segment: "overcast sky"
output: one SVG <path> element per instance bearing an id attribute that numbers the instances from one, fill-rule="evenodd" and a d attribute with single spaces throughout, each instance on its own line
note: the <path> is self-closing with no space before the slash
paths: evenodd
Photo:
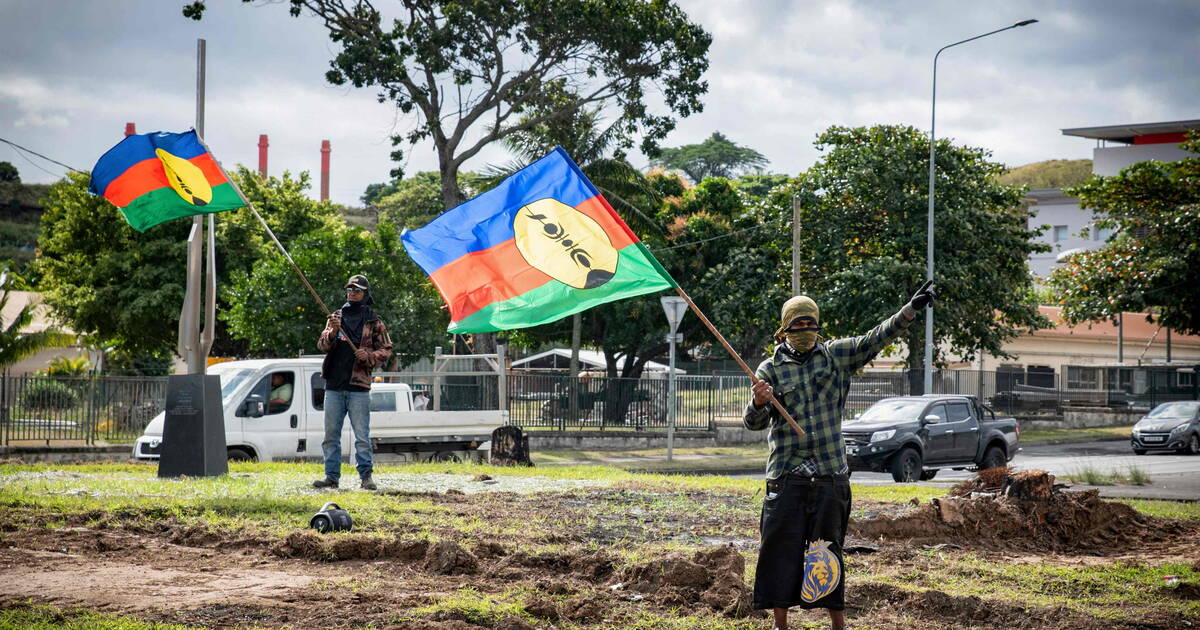
<path id="1" fill-rule="evenodd" d="M 830 125 L 909 124 L 929 130 L 932 57 L 939 47 L 1032 17 L 1041 21 L 943 52 L 938 69 L 938 136 L 991 149 L 996 160 L 1011 166 L 1047 159 L 1090 158 L 1094 142 L 1060 135 L 1064 128 L 1200 118 L 1200 2 L 1193 0 L 937 2 L 758 0 L 678 0 L 691 17 L 713 34 L 704 111 L 681 121 L 664 146 L 698 143 L 717 130 L 767 156 L 771 171 L 794 174 L 807 168 L 820 156 L 812 145 L 816 135 Z M 270 134 L 270 173 L 311 171 L 316 197 L 321 139 L 332 142 L 331 198 L 338 203 L 355 204 L 367 184 L 389 179 L 389 134 L 409 129 L 414 122 L 376 100 L 374 90 L 331 86 L 323 80 L 333 48 L 323 28 L 312 18 L 291 19 L 284 5 L 250 6 L 235 0 L 211 0 L 203 22 L 181 17 L 182 0 L 0 0 L 0 136 L 79 169 L 90 169 L 99 155 L 121 139 L 125 122 L 135 122 L 139 132 L 188 129 L 195 119 L 195 54 L 197 37 L 208 40 L 206 138 L 221 162 L 256 167 L 258 134 Z M 64 173 L 62 168 L 31 157 L 44 172 L 6 145 L 0 144 L 0 159 L 17 165 L 25 182 L 52 182 Z M 406 171 L 435 170 L 437 161 L 429 145 L 412 149 Z M 502 149 L 491 149 L 465 165 L 471 170 L 509 159 Z"/>

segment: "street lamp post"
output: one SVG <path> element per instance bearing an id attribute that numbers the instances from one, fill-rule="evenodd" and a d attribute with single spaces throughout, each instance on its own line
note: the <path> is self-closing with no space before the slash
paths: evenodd
<path id="1" fill-rule="evenodd" d="M 938 50 L 934 57 L 933 68 L 930 143 L 928 207 L 927 220 L 927 280 L 934 280 L 934 211 L 935 189 L 935 147 L 936 101 L 936 74 L 938 57 L 946 49 L 1011 29 L 1036 23 L 1037 19 L 1027 19 L 1009 26 L 944 46 Z M 923 367 L 924 375 L 924 394 L 932 393 L 933 316 L 933 306 L 932 301 L 926 308 L 925 333 L 925 346 Z"/>

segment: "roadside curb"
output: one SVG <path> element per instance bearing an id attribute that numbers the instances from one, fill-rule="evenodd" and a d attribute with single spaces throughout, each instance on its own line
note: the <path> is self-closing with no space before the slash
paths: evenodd
<path id="1" fill-rule="evenodd" d="M 1066 438 L 1050 440 L 1028 441 L 1020 441 L 1017 445 L 1021 447 L 1030 446 L 1037 446 L 1058 445 L 1078 443 L 1101 442 L 1129 441 L 1129 437 L 1113 436 L 1105 436 L 1107 437 L 1078 438 Z"/>

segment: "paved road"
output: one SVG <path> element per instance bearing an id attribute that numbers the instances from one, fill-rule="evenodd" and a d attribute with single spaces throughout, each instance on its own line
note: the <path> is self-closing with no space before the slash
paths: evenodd
<path id="1" fill-rule="evenodd" d="M 1115 486 L 1098 486 L 1102 496 L 1200 500 L 1200 455 L 1183 455 L 1152 453 L 1144 456 L 1135 456 L 1126 441 L 1099 441 L 1094 442 L 1054 445 L 1026 446 L 1009 464 L 1014 467 L 1024 469 L 1044 469 L 1057 477 L 1064 483 L 1069 483 L 1066 477 L 1089 467 L 1097 472 L 1106 473 L 1119 472 L 1127 475 L 1130 466 L 1135 466 L 1150 477 L 1151 483 L 1146 486 L 1119 485 Z M 852 477 L 853 483 L 870 484 L 893 484 L 890 474 L 855 472 Z M 918 485 L 954 482 L 970 477 L 971 471 L 941 471 L 934 482 L 925 482 Z M 1092 487 L 1076 484 L 1075 489 Z"/>

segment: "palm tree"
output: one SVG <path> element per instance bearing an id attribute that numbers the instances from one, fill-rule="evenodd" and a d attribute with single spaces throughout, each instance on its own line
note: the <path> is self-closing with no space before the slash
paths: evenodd
<path id="1" fill-rule="evenodd" d="M 45 349 L 68 347 L 74 344 L 74 336 L 54 327 L 49 327 L 40 331 L 25 333 L 20 332 L 33 321 L 34 303 L 24 305 L 8 322 L 0 320 L 0 370 L 6 370 L 10 366 Z M 10 298 L 9 284 L 11 279 L 6 270 L 0 274 L 0 313 L 4 310 Z"/>

